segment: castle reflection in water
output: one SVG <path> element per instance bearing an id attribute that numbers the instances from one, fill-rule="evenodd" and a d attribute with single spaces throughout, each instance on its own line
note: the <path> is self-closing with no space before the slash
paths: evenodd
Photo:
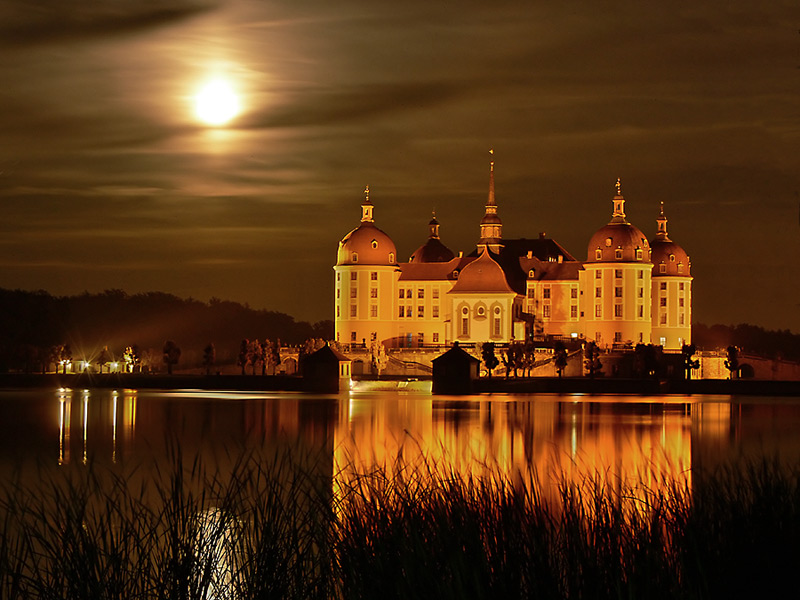
<path id="1" fill-rule="evenodd" d="M 580 482 L 599 473 L 605 475 L 609 485 L 658 488 L 666 481 L 687 481 L 702 469 L 711 469 L 731 456 L 780 453 L 793 461 L 800 455 L 800 445 L 794 434 L 800 424 L 800 403 L 783 399 L 757 398 L 739 402 L 724 396 L 580 396 L 562 395 L 438 397 L 412 392 L 344 393 L 338 396 L 196 392 L 158 392 L 127 390 L 62 390 L 0 392 L 2 469 L 15 469 L 31 461 L 71 468 L 95 461 L 112 463 L 162 461 L 172 440 L 179 442 L 183 456 L 196 456 L 223 469 L 235 462 L 236 451 L 266 444 L 276 448 L 299 445 L 319 451 L 322 461 L 314 464 L 332 477 L 334 489 L 359 472 L 378 466 L 397 468 L 399 455 L 407 465 L 421 464 L 448 473 L 478 478 L 496 471 L 513 481 L 535 474 L 546 497 L 557 493 L 559 482 Z"/>

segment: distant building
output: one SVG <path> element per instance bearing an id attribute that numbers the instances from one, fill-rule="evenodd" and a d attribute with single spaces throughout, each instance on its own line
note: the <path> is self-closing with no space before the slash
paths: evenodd
<path id="1" fill-rule="evenodd" d="M 494 189 L 494 162 L 490 163 L 489 192 L 476 249 L 469 256 L 456 255 L 441 242 L 436 216 L 429 223 L 429 239 L 412 254 L 408 262 L 399 262 L 393 240 L 375 224 L 368 187 L 362 205 L 361 223 L 340 241 L 335 272 L 335 310 L 336 340 L 342 344 L 368 345 L 376 340 L 388 347 L 416 347 L 492 341 L 498 343 L 555 336 L 590 339 L 605 347 L 622 344 L 652 343 L 674 351 L 691 340 L 691 263 L 685 251 L 668 237 L 663 205 L 657 221 L 657 232 L 652 241 L 626 219 L 619 180 L 610 221 L 590 238 L 585 262 L 578 260 L 558 243 L 542 234 L 533 239 L 504 239 Z"/>

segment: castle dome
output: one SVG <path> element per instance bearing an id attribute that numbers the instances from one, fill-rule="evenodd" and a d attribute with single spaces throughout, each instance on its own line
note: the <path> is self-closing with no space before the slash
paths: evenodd
<path id="1" fill-rule="evenodd" d="M 372 215 L 373 206 L 369 199 L 369 187 L 365 191 L 366 197 L 362 205 L 362 223 L 346 235 L 339 243 L 337 265 L 380 265 L 397 266 L 397 254 L 395 244 L 387 234 L 375 226 Z"/>
<path id="2" fill-rule="evenodd" d="M 429 223 L 430 231 L 430 236 L 426 243 L 419 247 L 412 255 L 409 262 L 414 263 L 423 263 L 446 262 L 452 260 L 455 256 L 453 252 L 443 244 L 439 238 L 439 224 L 435 214 Z"/>
<path id="3" fill-rule="evenodd" d="M 650 260 L 650 245 L 642 231 L 625 220 L 624 205 L 624 199 L 620 191 L 620 183 L 618 179 L 617 184 L 617 193 L 613 200 L 614 208 L 611 221 L 605 226 L 599 229 L 591 238 L 587 249 L 587 262 L 593 263 L 608 262 L 645 262 Z"/>
<path id="4" fill-rule="evenodd" d="M 480 256 L 462 269 L 454 286 L 450 293 L 514 293 L 507 280 L 504 271 L 498 262 L 493 259 L 488 251 L 483 251 Z"/>

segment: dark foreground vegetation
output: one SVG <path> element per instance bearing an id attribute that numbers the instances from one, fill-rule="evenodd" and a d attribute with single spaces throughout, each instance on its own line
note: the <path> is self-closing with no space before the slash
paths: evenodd
<path id="1" fill-rule="evenodd" d="M 539 494 L 533 479 L 513 482 L 498 472 L 489 479 L 464 479 L 425 464 L 410 466 L 399 460 L 387 470 L 331 478 L 332 457 L 296 450 L 242 457 L 225 475 L 205 470 L 200 461 L 173 460 L 173 469 L 149 474 L 133 469 L 123 475 L 98 465 L 40 474 L 32 484 L 17 478 L 0 492 L 0 595 L 4 598 L 128 598 L 381 598 L 705 598 L 778 597 L 778 592 L 794 589 L 800 556 L 800 486 L 797 472 L 786 473 L 777 463 L 766 461 L 692 477 L 692 485 L 676 483 L 657 489 L 622 489 L 600 476 L 577 485 L 561 485 L 558 500 L 549 504 Z"/>

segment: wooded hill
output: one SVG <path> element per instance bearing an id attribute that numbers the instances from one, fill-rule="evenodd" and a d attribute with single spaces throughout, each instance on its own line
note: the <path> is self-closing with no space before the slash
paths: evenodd
<path id="1" fill-rule="evenodd" d="M 201 365 L 204 347 L 212 343 L 216 347 L 216 364 L 232 364 L 236 362 L 242 338 L 280 340 L 285 345 L 301 344 L 309 338 L 331 339 L 333 335 L 333 321 L 322 321 L 312 324 L 275 311 L 253 309 L 246 304 L 212 298 L 208 303 L 192 299 L 182 299 L 170 294 L 155 292 L 130 295 L 121 290 L 107 290 L 102 293 L 60 297 L 53 296 L 43 290 L 34 292 L 0 289 L 0 371 L 30 369 L 31 357 L 49 351 L 54 346 L 69 345 L 73 360 L 93 360 L 106 346 L 112 358 L 122 359 L 125 348 L 135 344 L 143 352 L 150 350 L 160 358 L 166 340 L 173 340 L 182 350 L 179 368 Z"/>

